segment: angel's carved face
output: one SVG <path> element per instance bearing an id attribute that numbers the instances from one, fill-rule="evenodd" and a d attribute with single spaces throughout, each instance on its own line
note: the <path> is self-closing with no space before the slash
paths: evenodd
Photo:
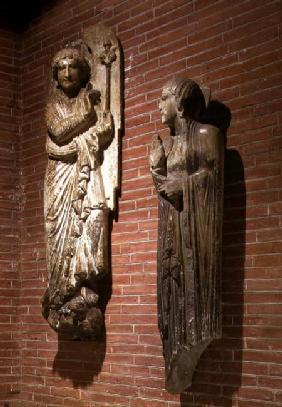
<path id="1" fill-rule="evenodd" d="M 60 60 L 58 64 L 57 78 L 59 86 L 69 97 L 73 97 L 77 95 L 82 86 L 83 80 L 83 73 L 81 70 L 79 65 L 75 59 L 66 57 Z"/>

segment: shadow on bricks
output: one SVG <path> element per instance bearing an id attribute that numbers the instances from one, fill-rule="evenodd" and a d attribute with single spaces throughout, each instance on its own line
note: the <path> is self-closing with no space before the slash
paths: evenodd
<path id="1" fill-rule="evenodd" d="M 58 374 L 62 378 L 71 380 L 74 388 L 85 388 L 92 384 L 95 377 L 101 372 L 106 350 L 106 328 L 99 339 L 100 340 L 79 341 L 71 340 L 66 336 L 62 334 L 58 334 L 58 350 L 53 363 L 53 372 Z M 99 301 L 100 308 L 104 315 L 107 304 L 111 296 L 112 288 L 112 277 L 110 272 L 108 275 L 99 281 L 100 289 L 99 288 L 100 296 Z"/>

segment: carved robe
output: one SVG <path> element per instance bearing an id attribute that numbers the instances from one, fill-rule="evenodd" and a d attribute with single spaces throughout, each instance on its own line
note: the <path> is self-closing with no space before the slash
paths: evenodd
<path id="1" fill-rule="evenodd" d="M 191 384 L 193 372 L 201 354 L 213 338 L 221 336 L 220 309 L 221 232 L 222 223 L 223 173 L 223 142 L 221 133 L 217 128 L 192 121 L 186 122 L 182 129 L 172 137 L 172 146 L 159 168 L 152 169 L 152 174 L 157 187 L 168 179 L 179 179 L 182 184 L 182 193 L 178 200 L 171 202 L 163 196 L 159 195 L 159 213 L 158 264 L 158 317 L 164 352 L 166 372 L 166 389 L 173 393 L 181 392 Z"/>
<path id="2" fill-rule="evenodd" d="M 85 89 L 81 89 L 76 98 L 68 98 L 59 88 L 47 105 L 46 118 L 49 134 L 47 141 L 48 162 L 45 181 L 45 216 L 47 236 L 47 259 L 49 271 L 49 285 L 43 300 L 43 312 L 49 323 L 55 330 L 59 329 L 60 319 L 64 311 L 63 305 L 78 293 L 81 287 L 91 287 L 96 277 L 102 275 L 108 271 L 108 258 L 107 254 L 108 234 L 108 209 L 106 204 L 103 181 L 100 170 L 103 157 L 103 149 L 112 139 L 112 126 L 110 121 L 99 121 L 94 110 L 90 114 L 86 108 L 84 95 Z M 79 297 L 79 302 L 87 301 L 87 297 Z"/>

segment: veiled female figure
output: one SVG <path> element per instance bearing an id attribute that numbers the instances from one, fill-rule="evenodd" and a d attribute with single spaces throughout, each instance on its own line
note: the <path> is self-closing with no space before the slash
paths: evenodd
<path id="1" fill-rule="evenodd" d="M 45 181 L 45 220 L 47 236 L 47 262 L 49 274 L 49 285 L 43 299 L 43 314 L 53 328 L 58 331 L 68 332 L 75 338 L 95 338 L 100 332 L 103 325 L 103 318 L 98 305 L 98 297 L 95 287 L 97 279 L 108 271 L 108 210 L 105 197 L 103 180 L 100 169 L 103 158 L 103 152 L 112 140 L 113 130 L 111 112 L 96 113 L 100 102 L 100 92 L 93 89 L 89 82 L 90 74 L 90 65 L 86 58 L 77 49 L 63 49 L 55 55 L 52 65 L 55 86 L 47 104 L 46 117 L 48 131 L 47 142 L 48 162 Z"/>
<path id="2" fill-rule="evenodd" d="M 166 372 L 166 388 L 173 393 L 183 392 L 191 383 L 193 373 L 201 354 L 213 338 L 221 336 L 220 288 L 223 179 L 224 147 L 223 137 L 219 129 L 209 124 L 201 124 L 200 119 L 205 110 L 205 101 L 201 89 L 193 80 L 177 79 L 167 83 L 163 88 L 160 104 L 162 123 L 170 127 L 170 143 L 164 143 L 157 135 L 152 142 L 150 158 L 152 174 L 159 196 L 158 279 L 158 307 L 159 327 L 163 344 Z"/>

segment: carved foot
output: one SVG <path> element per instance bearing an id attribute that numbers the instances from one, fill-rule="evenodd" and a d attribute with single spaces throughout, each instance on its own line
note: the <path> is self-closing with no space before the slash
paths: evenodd
<path id="1" fill-rule="evenodd" d="M 58 309 L 49 309 L 47 319 L 51 327 L 57 331 L 66 334 L 76 340 L 99 339 L 104 332 L 104 320 L 103 315 L 98 306 L 98 302 L 99 296 L 90 289 L 83 287 L 72 299 L 66 302 Z"/>

